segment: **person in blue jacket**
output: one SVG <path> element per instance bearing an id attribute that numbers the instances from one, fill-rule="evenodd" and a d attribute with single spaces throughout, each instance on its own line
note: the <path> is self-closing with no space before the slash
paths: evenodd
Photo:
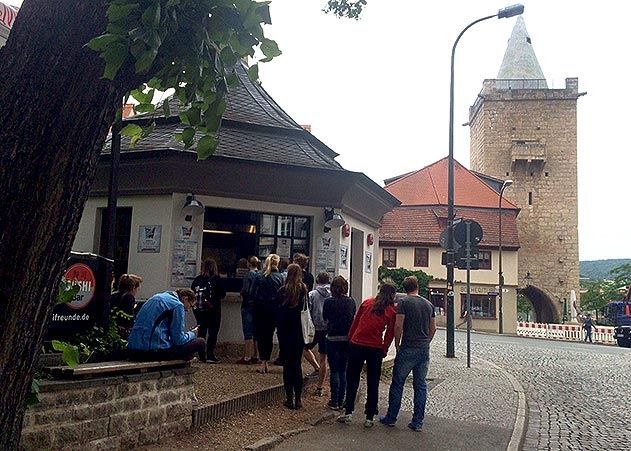
<path id="1" fill-rule="evenodd" d="M 144 304 L 137 315 L 129 336 L 127 347 L 130 360 L 148 361 L 153 360 L 191 360 L 197 352 L 201 361 L 205 361 L 206 357 L 205 352 L 206 346 L 205 339 L 197 337 L 197 328 L 190 331 L 185 331 L 185 311 L 189 311 L 195 304 L 196 300 L 195 294 L 191 289 L 186 288 L 155 294 Z"/>

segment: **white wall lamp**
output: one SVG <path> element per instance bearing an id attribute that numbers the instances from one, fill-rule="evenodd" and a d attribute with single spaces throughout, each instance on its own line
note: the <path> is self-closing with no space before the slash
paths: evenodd
<path id="1" fill-rule="evenodd" d="M 203 214 L 205 210 L 204 205 L 199 201 L 195 198 L 194 194 L 188 194 L 184 205 L 182 211 L 185 216 L 185 221 L 189 222 L 192 221 L 193 216 L 198 216 Z"/>
<path id="2" fill-rule="evenodd" d="M 344 220 L 340 214 L 335 212 L 333 208 L 326 208 L 324 218 L 325 219 L 324 226 L 324 231 L 325 233 L 329 232 L 332 228 L 338 228 L 345 224 Z"/>

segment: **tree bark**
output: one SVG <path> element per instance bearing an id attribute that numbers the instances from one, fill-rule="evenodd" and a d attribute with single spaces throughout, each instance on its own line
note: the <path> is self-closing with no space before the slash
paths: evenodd
<path id="1" fill-rule="evenodd" d="M 0 50 L 0 379 L 0 449 L 18 449 L 23 416 L 38 353 L 51 316 L 61 272 L 70 251 L 94 176 L 97 162 L 117 106 L 125 92 L 139 85 L 135 76 L 120 76 L 113 82 L 101 79 L 104 65 L 96 53 L 84 46 L 88 41 L 105 30 L 107 0 L 25 0 L 6 46 Z M 128 74 L 133 66 L 129 63 L 125 69 Z"/>

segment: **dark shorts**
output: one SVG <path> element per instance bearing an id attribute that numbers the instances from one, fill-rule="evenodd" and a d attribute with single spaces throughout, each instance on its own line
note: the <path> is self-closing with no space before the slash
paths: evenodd
<path id="1" fill-rule="evenodd" d="M 314 341 L 312 343 L 305 345 L 305 349 L 311 350 L 315 348 L 316 344 L 318 345 L 318 352 L 322 354 L 326 354 L 326 330 L 316 330 L 314 337 Z"/>
<path id="2" fill-rule="evenodd" d="M 249 339 L 254 339 L 255 335 L 255 329 L 253 307 L 245 308 L 242 307 L 241 310 L 242 328 L 245 341 Z"/>

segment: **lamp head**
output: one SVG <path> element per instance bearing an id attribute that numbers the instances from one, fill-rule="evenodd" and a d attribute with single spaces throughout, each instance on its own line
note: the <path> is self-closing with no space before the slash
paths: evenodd
<path id="1" fill-rule="evenodd" d="M 203 204 L 200 201 L 196 200 L 193 194 L 188 194 L 186 200 L 185 204 L 183 207 L 182 211 L 184 214 L 187 221 L 191 220 L 193 216 L 197 216 L 203 214 L 205 209 Z"/>
<path id="2" fill-rule="evenodd" d="M 513 184 L 513 180 L 509 179 L 504 181 L 502 186 L 502 190 L 506 188 L 507 188 Z"/>
<path id="3" fill-rule="evenodd" d="M 334 228 L 338 228 L 345 224 L 345 221 L 339 213 L 335 213 L 333 208 L 327 209 L 325 211 L 325 219 L 324 226 L 329 229 Z"/>
<path id="4" fill-rule="evenodd" d="M 499 19 L 504 18 L 509 18 L 514 16 L 521 15 L 524 11 L 524 5 L 520 4 L 516 4 L 500 9 L 498 12 L 497 16 Z"/>

